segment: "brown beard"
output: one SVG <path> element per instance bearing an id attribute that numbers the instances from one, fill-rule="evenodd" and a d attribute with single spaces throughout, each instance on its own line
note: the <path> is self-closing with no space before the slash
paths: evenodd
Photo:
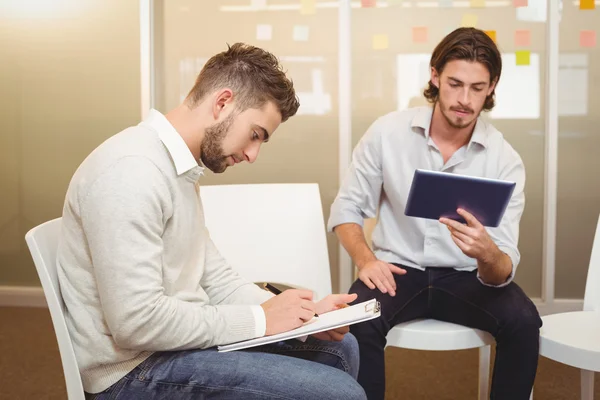
<path id="1" fill-rule="evenodd" d="M 233 122 L 234 115 L 232 112 L 226 119 L 209 127 L 206 130 L 204 139 L 201 144 L 201 154 L 200 158 L 204 166 L 206 167 L 215 173 L 221 173 L 225 171 L 227 167 L 227 163 L 226 160 L 228 156 L 225 155 L 222 147 L 222 143 L 228 132 Z"/>

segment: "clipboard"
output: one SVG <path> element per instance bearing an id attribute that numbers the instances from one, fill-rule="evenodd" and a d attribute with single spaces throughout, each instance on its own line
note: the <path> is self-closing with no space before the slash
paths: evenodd
<path id="1" fill-rule="evenodd" d="M 218 352 L 224 352 L 234 351 L 300 337 L 366 321 L 379 317 L 381 313 L 381 308 L 380 303 L 375 299 L 370 300 L 323 314 L 308 321 L 298 328 L 285 332 L 273 335 L 256 338 L 226 345 L 218 346 Z"/>

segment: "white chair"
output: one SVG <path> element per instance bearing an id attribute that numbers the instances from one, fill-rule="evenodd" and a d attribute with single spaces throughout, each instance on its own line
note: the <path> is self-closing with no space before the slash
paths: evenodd
<path id="1" fill-rule="evenodd" d="M 544 357 L 581 369 L 581 399 L 590 400 L 594 398 L 594 372 L 600 371 L 600 219 L 599 217 L 594 239 L 586 283 L 583 311 L 561 313 L 549 315 L 542 317 L 543 323 L 540 333 L 540 354 Z"/>
<path id="2" fill-rule="evenodd" d="M 33 259 L 43 290 L 48 306 L 56 335 L 65 378 L 68 400 L 85 400 L 84 392 L 74 351 L 64 317 L 64 306 L 58 282 L 56 262 L 56 255 L 61 225 L 61 217 L 36 226 L 27 233 L 25 239 Z"/>
<path id="3" fill-rule="evenodd" d="M 253 282 L 271 282 L 283 284 L 290 287 L 310 289 L 315 293 L 315 300 L 320 299 L 331 293 L 331 280 L 325 227 L 318 184 L 242 184 L 234 185 L 200 186 L 200 196 L 202 200 L 207 227 L 215 245 L 223 256 L 242 276 Z"/>
<path id="4" fill-rule="evenodd" d="M 479 348 L 479 369 L 478 400 L 488 399 L 491 345 L 495 340 L 489 333 L 460 325 L 432 319 L 419 319 L 396 325 L 388 333 L 386 347 L 390 346 L 408 349 L 431 351 L 446 351 Z M 364 227 L 366 241 L 371 247 L 371 235 L 376 223 L 376 219 L 366 219 Z"/>

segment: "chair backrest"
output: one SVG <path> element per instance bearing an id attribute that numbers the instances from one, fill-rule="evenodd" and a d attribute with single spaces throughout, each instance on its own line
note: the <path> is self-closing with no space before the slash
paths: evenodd
<path id="1" fill-rule="evenodd" d="M 293 287 L 312 290 L 315 294 L 315 299 L 320 299 L 331 293 L 331 279 L 325 226 L 318 184 L 245 184 L 235 185 L 201 186 L 200 191 L 207 226 L 214 243 L 222 255 L 242 276 L 254 282 L 274 282 Z"/>
<path id="2" fill-rule="evenodd" d="M 33 228 L 26 234 L 25 239 L 33 259 L 43 290 L 48 306 L 56 335 L 66 383 L 67 392 L 69 400 L 84 400 L 84 392 L 78 367 L 69 333 L 64 318 L 64 306 L 58 281 L 56 261 L 56 256 L 61 226 L 61 218 L 57 218 Z"/>
<path id="3" fill-rule="evenodd" d="M 600 311 L 600 218 L 599 216 L 593 242 L 592 249 L 586 282 L 586 286 L 584 300 L 584 311 Z"/>

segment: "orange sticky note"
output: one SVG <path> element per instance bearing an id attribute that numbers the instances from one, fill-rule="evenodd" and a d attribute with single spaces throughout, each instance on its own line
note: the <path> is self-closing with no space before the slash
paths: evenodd
<path id="1" fill-rule="evenodd" d="M 385 34 L 376 34 L 378 35 L 374 35 L 372 39 L 372 43 L 373 49 L 378 50 L 383 50 L 388 48 L 389 44 L 388 36 Z"/>
<path id="2" fill-rule="evenodd" d="M 528 5 L 528 0 L 513 0 L 513 6 L 516 8 L 523 7 L 527 7 Z"/>
<path id="3" fill-rule="evenodd" d="M 481 8 L 485 7 L 485 0 L 470 0 L 470 7 L 475 8 Z"/>
<path id="4" fill-rule="evenodd" d="M 484 31 L 495 43 L 496 41 L 496 31 L 494 30 L 488 30 Z"/>
<path id="5" fill-rule="evenodd" d="M 580 46 L 583 47 L 595 47 L 596 45 L 596 32 L 592 30 L 584 30 L 580 31 Z"/>
<path id="6" fill-rule="evenodd" d="M 515 46 L 520 47 L 529 47 L 531 42 L 531 35 L 529 30 L 516 30 L 515 33 Z"/>
<path id="7" fill-rule="evenodd" d="M 462 16 L 461 27 L 476 27 L 478 19 L 477 15 L 470 14 L 466 14 Z"/>
<path id="8" fill-rule="evenodd" d="M 516 64 L 517 66 L 521 65 L 525 66 L 526 65 L 530 65 L 530 51 L 528 50 L 520 50 L 515 52 L 516 58 Z"/>
<path id="9" fill-rule="evenodd" d="M 376 0 L 361 0 L 361 7 L 365 8 L 376 7 Z"/>
<path id="10" fill-rule="evenodd" d="M 413 43 L 426 43 L 428 39 L 428 29 L 425 25 L 421 27 L 413 27 L 412 29 L 412 33 Z"/>
<path id="11" fill-rule="evenodd" d="M 302 0 L 301 3 L 301 14 L 304 15 L 311 15 L 316 13 L 316 0 Z"/>
<path id="12" fill-rule="evenodd" d="M 591 10 L 595 9 L 595 0 L 580 0 L 580 7 L 578 7 L 582 10 Z"/>

